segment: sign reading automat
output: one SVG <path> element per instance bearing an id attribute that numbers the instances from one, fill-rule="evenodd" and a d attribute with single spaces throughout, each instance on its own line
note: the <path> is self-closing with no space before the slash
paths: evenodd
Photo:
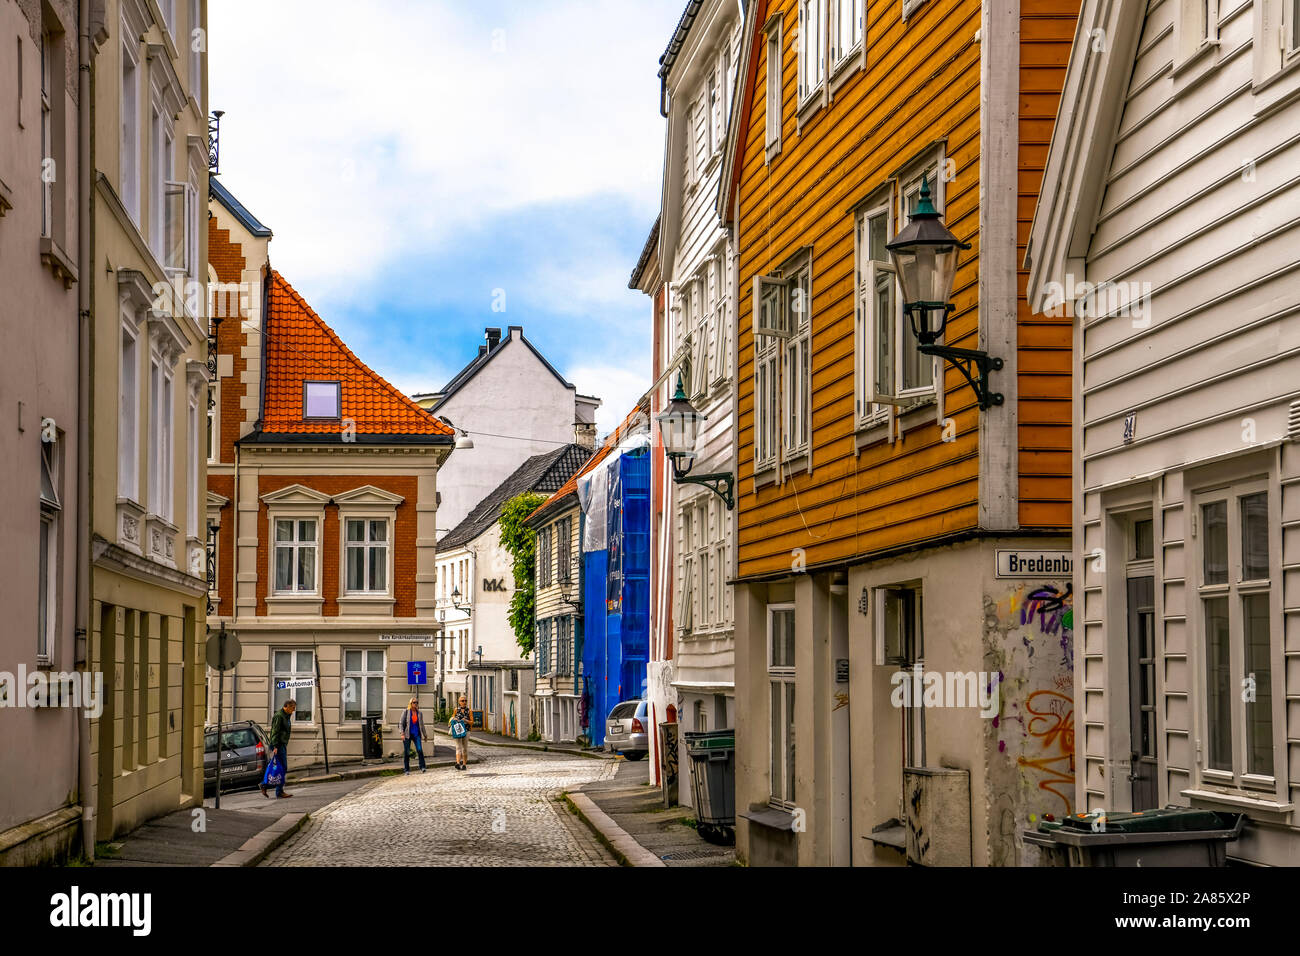
<path id="1" fill-rule="evenodd" d="M 1003 578 L 1068 577 L 1073 573 L 1072 553 L 1068 551 L 1047 551 L 997 550 L 996 555 L 996 577 Z"/>

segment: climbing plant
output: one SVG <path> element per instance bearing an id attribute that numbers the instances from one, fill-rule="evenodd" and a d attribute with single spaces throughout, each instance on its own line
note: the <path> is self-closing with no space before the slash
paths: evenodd
<path id="1" fill-rule="evenodd" d="M 510 602 L 508 618 L 523 657 L 532 652 L 534 643 L 535 582 L 535 531 L 524 524 L 525 519 L 545 500 L 545 496 L 534 492 L 525 492 L 505 503 L 500 521 L 500 543 L 512 559 L 512 572 L 514 580 L 514 591 Z"/>

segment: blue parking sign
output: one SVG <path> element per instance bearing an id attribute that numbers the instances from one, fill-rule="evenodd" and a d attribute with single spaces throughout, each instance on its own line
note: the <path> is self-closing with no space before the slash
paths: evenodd
<path id="1" fill-rule="evenodd" d="M 423 685 L 427 683 L 427 673 L 426 662 L 420 661 L 408 661 L 408 685 Z"/>

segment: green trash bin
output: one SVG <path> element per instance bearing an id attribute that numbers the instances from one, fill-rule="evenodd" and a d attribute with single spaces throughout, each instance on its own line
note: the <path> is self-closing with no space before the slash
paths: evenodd
<path id="1" fill-rule="evenodd" d="M 1090 814 L 1075 814 L 1057 822 L 1043 821 L 1035 831 L 1026 831 L 1023 835 L 1026 842 L 1043 848 L 1050 865 L 1101 867 L 1164 866 L 1222 867 L 1226 865 L 1227 843 L 1239 837 L 1246 820 L 1245 814 L 1183 807 L 1168 807 L 1145 811 L 1108 813 L 1103 821 Z"/>
<path id="2" fill-rule="evenodd" d="M 711 842 L 729 843 L 734 841 L 735 807 L 735 733 L 732 729 L 682 733 L 691 763 L 692 782 L 698 833 Z"/>

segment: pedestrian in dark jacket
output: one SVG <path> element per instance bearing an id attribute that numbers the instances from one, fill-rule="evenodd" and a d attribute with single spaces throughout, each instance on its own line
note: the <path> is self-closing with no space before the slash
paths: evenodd
<path id="1" fill-rule="evenodd" d="M 401 732 L 403 744 L 404 773 L 409 774 L 410 770 L 410 751 L 408 741 L 413 741 L 418 756 L 419 768 L 422 773 L 426 771 L 426 763 L 422 745 L 422 741 L 428 739 L 424 718 L 419 709 L 417 698 L 411 697 L 407 709 L 403 711 L 401 719 Z"/>
<path id="2" fill-rule="evenodd" d="M 270 734 L 271 754 L 270 760 L 274 760 L 278 756 L 284 772 L 280 782 L 276 788 L 276 798 L 290 798 L 293 795 L 284 791 L 284 779 L 287 775 L 287 748 L 292 731 L 293 715 L 296 709 L 296 702 L 292 699 L 288 699 L 272 718 Z M 261 790 L 263 796 L 268 798 L 267 787 L 263 784 Z"/>

